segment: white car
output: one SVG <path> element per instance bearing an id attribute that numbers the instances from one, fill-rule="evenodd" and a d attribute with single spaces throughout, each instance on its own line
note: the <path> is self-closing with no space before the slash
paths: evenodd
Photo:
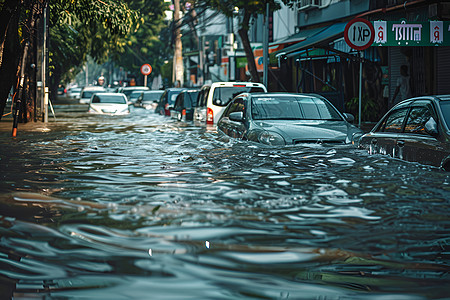
<path id="1" fill-rule="evenodd" d="M 71 87 L 67 92 L 67 97 L 73 99 L 80 99 L 82 88 L 80 87 Z"/>
<path id="2" fill-rule="evenodd" d="M 89 86 L 82 89 L 84 90 L 81 91 L 79 103 L 82 104 L 89 104 L 90 101 L 93 95 L 97 93 L 106 93 L 107 91 L 104 87 L 98 86 Z"/>
<path id="3" fill-rule="evenodd" d="M 206 125 L 213 125 L 217 123 L 229 102 L 237 95 L 245 92 L 250 93 L 266 93 L 267 91 L 266 87 L 261 83 L 245 82 L 216 82 L 211 84 L 209 88 L 203 89 L 204 94 L 201 92 L 199 97 L 204 97 L 203 104 L 206 104 Z M 201 106 L 196 107 L 197 111 L 202 110 L 201 103 L 198 104 Z M 194 115 L 198 118 L 199 114 L 194 112 Z"/>
<path id="4" fill-rule="evenodd" d="M 130 112 L 129 105 L 128 105 L 126 96 L 122 93 L 98 93 L 94 94 L 90 100 L 89 107 L 89 113 L 97 114 L 120 115 L 129 114 Z"/>

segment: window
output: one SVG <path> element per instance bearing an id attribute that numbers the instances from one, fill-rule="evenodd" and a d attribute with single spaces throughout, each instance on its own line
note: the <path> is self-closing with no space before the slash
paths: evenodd
<path id="1" fill-rule="evenodd" d="M 447 128 L 450 128 L 450 101 L 442 101 L 441 100 L 440 105 L 445 122 L 447 126 Z"/>
<path id="2" fill-rule="evenodd" d="M 228 117 L 230 113 L 234 112 L 238 112 L 240 111 L 244 112 L 245 108 L 244 101 L 242 98 L 237 98 L 230 104 L 224 113 L 224 116 Z"/>
<path id="3" fill-rule="evenodd" d="M 403 123 L 407 113 L 408 109 L 409 108 L 404 108 L 393 111 L 385 120 L 383 126 L 381 126 L 381 131 L 388 132 L 401 132 L 402 130 Z"/>
<path id="4" fill-rule="evenodd" d="M 428 135 L 427 131 L 425 129 L 425 125 L 429 120 L 432 116 L 430 109 L 426 106 L 425 105 L 421 106 L 417 106 L 412 108 L 409 114 L 405 127 L 404 132 L 408 133 L 423 134 Z"/>
<path id="5" fill-rule="evenodd" d="M 252 98 L 252 115 L 255 120 L 275 119 L 296 120 L 333 120 L 342 121 L 341 116 L 333 106 L 327 102 L 319 98 L 311 97 L 274 96 L 262 96 L 258 97 Z"/>
<path id="6" fill-rule="evenodd" d="M 204 89 L 203 87 L 198 96 L 197 102 L 199 107 L 203 107 L 207 105 L 206 100 L 207 102 L 208 93 L 209 95 L 210 87 L 208 86 L 204 87 Z"/>
<path id="7" fill-rule="evenodd" d="M 263 93 L 266 91 L 261 87 L 255 87 L 237 86 L 233 86 L 231 87 L 217 87 L 214 89 L 213 100 L 213 104 L 216 105 L 221 106 L 225 106 L 235 97 L 240 94 L 246 92 L 259 93 Z"/>

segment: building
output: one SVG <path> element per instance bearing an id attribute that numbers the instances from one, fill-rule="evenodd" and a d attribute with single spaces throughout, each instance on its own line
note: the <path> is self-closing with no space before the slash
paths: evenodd
<path id="1" fill-rule="evenodd" d="M 289 38 L 302 39 L 294 44 L 286 45 L 271 55 L 271 65 L 276 67 L 277 77 L 282 85 L 272 81 L 270 89 L 298 92 L 310 92 L 322 94 L 328 98 L 341 110 L 349 110 L 355 114 L 358 91 L 359 64 L 360 58 L 358 51 L 350 48 L 345 41 L 344 34 L 347 23 L 356 18 L 364 18 L 374 25 L 375 40 L 369 48 L 363 51 L 363 106 L 362 117 L 368 119 L 376 119 L 392 105 L 392 100 L 401 65 L 407 65 L 409 70 L 411 91 L 412 96 L 450 93 L 450 85 L 446 84 L 450 79 L 450 34 L 449 30 L 450 4 L 446 1 L 426 1 L 422 0 L 408 1 L 382 0 L 359 1 L 351 0 L 300 0 L 296 2 L 297 20 L 296 33 Z"/>

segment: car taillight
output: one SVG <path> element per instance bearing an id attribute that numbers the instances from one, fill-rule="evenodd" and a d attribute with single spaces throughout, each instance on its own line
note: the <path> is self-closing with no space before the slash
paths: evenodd
<path id="1" fill-rule="evenodd" d="M 211 108 L 207 108 L 207 112 L 206 123 L 208 124 L 212 124 L 210 125 L 214 124 L 214 120 L 213 111 Z"/>
<path id="2" fill-rule="evenodd" d="M 186 109 L 183 109 L 182 111 L 182 115 L 185 116 L 186 116 Z"/>
<path id="3" fill-rule="evenodd" d="M 165 104 L 165 110 L 169 110 L 169 104 L 167 104 L 169 103 Z"/>

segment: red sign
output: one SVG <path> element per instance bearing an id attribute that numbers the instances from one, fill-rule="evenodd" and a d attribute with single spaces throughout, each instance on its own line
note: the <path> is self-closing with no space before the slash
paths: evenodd
<path id="1" fill-rule="evenodd" d="M 143 64 L 140 69 L 141 73 L 144 75 L 150 75 L 152 71 L 152 68 L 150 64 Z"/>
<path id="2" fill-rule="evenodd" d="M 371 46 L 374 40 L 375 36 L 375 31 L 372 24 L 368 20 L 360 18 L 355 18 L 348 23 L 345 28 L 344 35 L 345 40 L 350 47 L 356 50 L 364 50 Z"/>

